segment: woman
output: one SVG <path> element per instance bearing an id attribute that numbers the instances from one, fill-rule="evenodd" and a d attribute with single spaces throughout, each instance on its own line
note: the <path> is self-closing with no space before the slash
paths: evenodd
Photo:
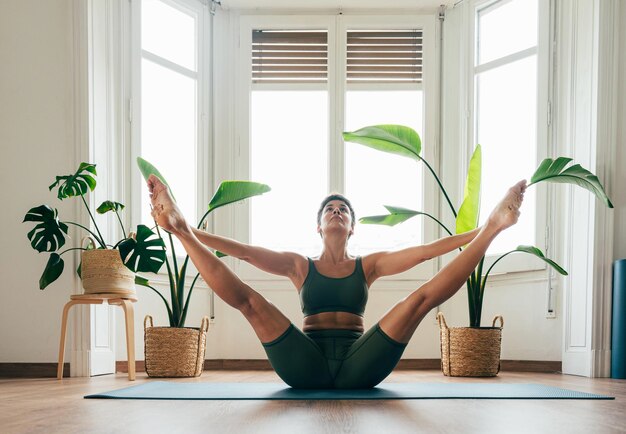
<path id="1" fill-rule="evenodd" d="M 241 312 L 250 323 L 261 342 L 274 369 L 285 382 L 295 388 L 372 388 L 387 377 L 397 363 L 418 325 L 428 312 L 455 294 L 473 271 L 493 240 L 500 232 L 516 223 L 526 187 L 525 179 L 514 185 L 492 212 L 484 226 L 467 233 L 443 238 L 431 243 L 392 252 L 379 252 L 356 258 L 347 253 L 348 238 L 354 233 L 355 215 L 350 202 L 342 195 L 330 195 L 323 201 L 318 214 L 318 230 L 323 241 L 323 249 L 318 258 L 312 259 L 293 252 L 277 252 L 197 230 L 189 225 L 172 199 L 167 187 L 153 174 L 148 180 L 155 222 L 178 237 L 204 280 L 222 300 Z M 380 277 L 401 273 L 424 261 L 452 251 L 464 245 L 468 246 L 429 281 L 393 306 L 377 324 L 364 333 L 363 313 L 367 299 L 367 289 Z M 242 281 L 205 246 L 248 262 L 266 272 L 288 277 L 299 290 L 304 318 L 302 332 L 269 301 Z"/>

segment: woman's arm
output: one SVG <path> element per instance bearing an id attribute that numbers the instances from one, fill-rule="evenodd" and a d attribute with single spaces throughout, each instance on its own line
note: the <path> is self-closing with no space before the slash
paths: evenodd
<path id="1" fill-rule="evenodd" d="M 428 244 L 406 248 L 401 250 L 389 252 L 379 252 L 368 256 L 364 260 L 370 272 L 367 280 L 369 284 L 378 278 L 384 276 L 398 274 L 407 270 L 418 264 L 430 259 L 450 252 L 471 242 L 477 235 L 481 228 L 478 228 L 462 234 L 442 238 Z"/>
<path id="2" fill-rule="evenodd" d="M 200 242 L 213 249 L 221 252 L 225 254 L 248 262 L 252 265 L 266 272 L 291 278 L 298 277 L 308 265 L 305 257 L 296 253 L 286 252 L 277 252 L 261 247 L 253 246 L 228 238 L 208 233 L 199 229 L 193 228 L 193 232 Z"/>

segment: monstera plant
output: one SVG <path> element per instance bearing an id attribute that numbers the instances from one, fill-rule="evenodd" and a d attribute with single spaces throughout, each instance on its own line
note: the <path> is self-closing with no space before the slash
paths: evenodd
<path id="1" fill-rule="evenodd" d="M 167 310 L 170 327 L 184 328 L 191 296 L 196 283 L 200 275 L 196 273 L 191 282 L 189 289 L 185 290 L 188 269 L 189 258 L 187 254 L 179 265 L 172 234 L 156 225 L 156 229 L 158 236 L 162 242 L 164 234 L 168 237 L 170 249 L 169 255 L 166 255 L 165 260 L 169 285 L 170 301 L 165 298 L 158 290 L 149 285 L 147 281 L 142 283 L 157 293 L 164 303 Z M 271 188 L 264 184 L 247 181 L 223 181 L 218 187 L 208 205 L 207 210 L 198 223 L 197 228 L 201 228 L 210 213 L 220 207 L 268 192 Z M 140 170 L 146 182 L 150 175 L 156 175 L 169 189 L 169 185 L 161 173 L 150 163 L 144 159 L 138 157 L 137 162 Z M 126 246 L 121 245 L 120 249 L 126 253 Z M 219 252 L 214 252 L 218 256 L 225 256 Z M 175 200 L 171 187 L 170 192 Z M 129 248 L 131 243 L 129 240 Z"/>
<path id="2" fill-rule="evenodd" d="M 103 237 L 85 197 L 96 188 L 97 165 L 83 162 L 73 174 L 57 176 L 54 182 L 49 186 L 49 190 L 57 189 L 57 197 L 60 201 L 79 196 L 89 215 L 93 230 L 77 222 L 60 220 L 57 209 L 44 204 L 30 209 L 25 216 L 23 222 L 34 222 L 35 226 L 27 235 L 32 247 L 40 253 L 45 252 L 50 253 L 46 266 L 39 280 L 39 286 L 42 290 L 59 278 L 64 270 L 64 261 L 62 257 L 65 253 L 76 250 L 101 249 L 119 249 L 124 265 L 133 272 L 158 272 L 164 262 L 165 256 L 162 247 L 163 243 L 147 226 L 139 225 L 136 233 L 127 233 L 119 213 L 125 208 L 122 203 L 106 200 L 95 209 L 98 214 L 114 213 L 121 227 L 123 238 L 114 244 L 108 244 Z M 76 226 L 90 235 L 95 242 L 95 246 L 63 248 L 68 238 L 69 225 Z M 145 284 L 145 279 L 135 276 L 135 284 Z M 130 245 L 133 246 L 132 255 L 124 254 Z M 81 275 L 79 266 L 77 273 Z"/>
<path id="3" fill-rule="evenodd" d="M 357 143 L 381 151 L 409 158 L 424 164 L 435 180 L 456 222 L 455 234 L 459 234 L 476 229 L 479 219 L 481 180 L 481 163 L 482 157 L 480 145 L 476 146 L 469 165 L 462 204 L 458 211 L 453 204 L 441 181 L 430 165 L 421 155 L 421 141 L 419 135 L 411 128 L 400 125 L 377 125 L 363 128 L 353 132 L 343 132 L 344 141 Z M 573 159 L 564 157 L 553 159 L 548 158 L 543 160 L 530 179 L 529 187 L 541 182 L 565 183 L 579 186 L 588 190 L 609 207 L 613 207 L 598 178 L 592 173 L 577 164 L 569 165 Z M 554 261 L 546 257 L 540 249 L 534 246 L 521 245 L 502 255 L 484 272 L 485 256 L 481 259 L 477 267 L 471 274 L 466 283 L 468 295 L 470 327 L 480 327 L 484 293 L 489 275 L 496 264 L 506 256 L 515 253 L 524 253 L 533 255 L 551 266 L 562 275 L 567 275 L 566 271 Z M 432 219 L 450 236 L 453 232 L 434 216 L 427 213 L 394 206 L 384 206 L 389 213 L 385 215 L 364 217 L 360 219 L 361 223 L 393 226 L 419 215 Z"/>

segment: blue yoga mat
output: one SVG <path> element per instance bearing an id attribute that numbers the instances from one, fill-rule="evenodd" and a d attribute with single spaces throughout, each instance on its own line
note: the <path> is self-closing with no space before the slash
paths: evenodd
<path id="1" fill-rule="evenodd" d="M 139 399 L 201 400 L 355 400 L 378 399 L 446 399 L 450 398 L 473 399 L 615 399 L 612 397 L 599 395 L 537 384 L 518 384 L 458 383 L 384 383 L 372 389 L 351 389 L 315 390 L 293 389 L 282 383 L 188 383 L 152 381 L 144 384 L 98 394 L 88 395 L 84 398 Z"/>

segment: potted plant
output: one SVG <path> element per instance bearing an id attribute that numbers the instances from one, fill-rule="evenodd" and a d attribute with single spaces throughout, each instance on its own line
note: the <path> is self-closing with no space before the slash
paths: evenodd
<path id="1" fill-rule="evenodd" d="M 521 245 L 516 248 L 501 255 L 484 273 L 483 268 L 485 260 L 484 256 L 466 282 L 470 323 L 468 328 L 448 328 L 442 313 L 438 313 L 438 320 L 441 328 L 442 358 L 442 369 L 445 375 L 460 376 L 495 376 L 499 370 L 500 343 L 503 318 L 499 316 L 493 319 L 492 327 L 481 327 L 482 305 L 489 274 L 495 265 L 507 255 L 519 252 L 533 255 L 547 263 L 562 275 L 567 275 L 566 271 L 554 261 L 546 257 L 538 247 Z M 377 125 L 363 128 L 353 132 L 343 132 L 344 141 L 357 143 L 382 151 L 410 158 L 423 163 L 434 177 L 455 219 L 456 226 L 455 233 L 460 234 L 474 229 L 478 226 L 481 183 L 481 146 L 477 145 L 470 161 L 465 187 L 464 199 L 458 213 L 441 181 L 430 165 L 421 155 L 421 141 L 419 135 L 411 128 L 400 125 Z M 580 186 L 592 192 L 609 207 L 613 207 L 600 182 L 596 176 L 577 164 L 566 167 L 573 159 L 560 157 L 554 160 L 549 158 L 543 160 L 530 179 L 529 187 L 540 182 L 566 183 Z M 386 215 L 364 217 L 359 220 L 361 223 L 380 224 L 392 226 L 419 215 L 433 219 L 448 235 L 453 233 L 440 220 L 427 213 L 394 206 L 384 206 L 390 212 Z M 500 320 L 500 327 L 495 327 L 496 320 Z"/>
<path id="2" fill-rule="evenodd" d="M 187 290 L 185 288 L 189 255 L 185 256 L 180 266 L 175 250 L 172 234 L 156 225 L 156 230 L 160 240 L 167 234 L 170 250 L 164 257 L 169 285 L 169 301 L 156 289 L 149 285 L 147 280 L 142 283 L 157 293 L 166 306 L 170 327 L 154 327 L 151 315 L 146 316 L 144 321 L 145 335 L 145 364 L 147 374 L 152 377 L 177 377 L 200 376 L 203 367 L 208 318 L 204 316 L 200 329 L 184 327 L 193 290 L 200 275 L 196 273 Z M 267 185 L 246 181 L 222 181 L 209 203 L 207 210 L 196 227 L 200 229 L 211 212 L 220 207 L 271 191 Z M 159 171 L 150 162 L 138 157 L 137 162 L 145 181 L 152 175 L 159 177 L 164 184 L 169 186 Z M 119 246 L 124 256 L 127 248 L 131 249 L 134 245 L 129 241 Z M 218 256 L 225 256 L 219 252 L 214 252 Z M 162 249 L 165 255 L 165 242 Z"/>
<path id="3" fill-rule="evenodd" d="M 95 211 L 100 214 L 114 212 L 121 227 L 123 238 L 113 245 L 106 243 L 85 198 L 86 194 L 96 188 L 96 164 L 82 162 L 74 174 L 56 176 L 55 182 L 49 186 L 49 191 L 57 187 L 57 199 L 62 200 L 74 197 L 80 197 L 88 213 L 94 230 L 73 221 L 60 221 L 57 210 L 45 204 L 30 209 L 25 216 L 23 222 L 33 222 L 38 224 L 27 234 L 32 247 L 39 252 L 49 252 L 50 256 L 39 280 L 39 286 L 42 290 L 56 280 L 63 273 L 64 267 L 63 253 L 81 249 L 81 264 L 77 271 L 82 280 L 85 293 L 112 293 L 130 295 L 135 293 L 135 282 L 140 284 L 146 279 L 136 278 L 134 271 L 158 271 L 163 263 L 165 255 L 162 249 L 153 250 L 159 241 L 150 229 L 141 225 L 137 228 L 139 236 L 126 232 L 119 214 L 125 208 L 122 203 L 106 200 Z M 66 245 L 69 225 L 77 226 L 89 234 L 86 238 L 89 243 L 83 247 L 84 239 L 80 246 L 61 250 Z M 135 243 L 134 255 L 123 260 L 120 254 L 121 247 L 131 241 Z"/>

